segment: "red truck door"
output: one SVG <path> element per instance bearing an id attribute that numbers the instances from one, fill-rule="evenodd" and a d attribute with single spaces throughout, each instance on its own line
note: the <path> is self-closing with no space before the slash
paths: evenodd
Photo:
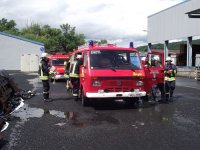
<path id="1" fill-rule="evenodd" d="M 144 79 L 145 89 L 148 94 L 149 93 L 154 85 L 160 83 L 164 83 L 164 54 L 159 52 L 148 52 L 146 58 L 145 62 L 143 62 L 144 69 L 145 73 L 145 81 Z"/>

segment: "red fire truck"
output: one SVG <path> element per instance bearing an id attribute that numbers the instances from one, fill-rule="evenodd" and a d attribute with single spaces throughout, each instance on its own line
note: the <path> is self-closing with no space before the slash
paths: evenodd
<path id="1" fill-rule="evenodd" d="M 78 50 L 73 53 L 70 59 L 71 65 L 75 59 L 76 54 L 82 55 L 83 60 L 83 64 L 80 68 L 80 88 L 79 97 L 81 100 L 83 105 L 87 105 L 89 101 L 94 101 L 97 99 L 123 99 L 123 100 L 135 103 L 139 101 L 139 98 L 142 98 L 146 96 L 146 90 L 144 86 L 145 74 L 139 55 L 139 51 L 133 48 L 133 43 L 130 43 L 130 48 L 118 47 L 112 44 L 102 45 L 97 45 L 90 41 L 89 45 L 78 49 Z M 72 68 L 69 70 L 73 70 Z"/>
<path id="2" fill-rule="evenodd" d="M 54 69 L 55 74 L 54 75 L 51 79 L 52 82 L 52 80 L 65 79 L 64 72 L 65 71 L 64 68 L 64 61 L 68 61 L 69 60 L 69 56 L 67 54 L 59 52 L 55 52 L 57 53 L 51 53 L 48 58 L 49 58 L 50 62 L 50 64 L 55 70 Z"/>

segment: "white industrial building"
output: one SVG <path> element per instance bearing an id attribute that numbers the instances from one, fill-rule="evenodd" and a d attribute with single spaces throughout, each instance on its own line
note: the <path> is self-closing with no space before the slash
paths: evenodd
<path id="1" fill-rule="evenodd" d="M 8 33 L 0 32 L 0 69 L 11 70 L 30 71 L 36 71 L 38 70 L 39 60 L 41 53 L 44 49 L 44 44 L 39 42 L 34 41 L 23 38 L 9 34 Z"/>
<path id="2" fill-rule="evenodd" d="M 174 40 L 186 40 L 187 42 L 187 49 L 186 66 L 191 67 L 195 56 L 192 56 L 193 52 L 192 45 L 192 39 L 195 37 L 200 36 L 200 0 L 185 0 L 185 1 L 174 6 L 154 14 L 148 17 L 147 42 L 148 40 L 148 49 L 150 52 L 152 43 L 154 44 L 159 43 L 164 43 L 165 60 L 168 55 L 168 43 Z M 199 50 L 195 50 L 195 54 L 200 54 L 200 48 Z"/>

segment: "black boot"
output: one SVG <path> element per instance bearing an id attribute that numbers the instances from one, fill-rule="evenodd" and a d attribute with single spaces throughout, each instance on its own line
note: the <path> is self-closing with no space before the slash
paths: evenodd
<path id="1" fill-rule="evenodd" d="M 173 91 L 170 91 L 170 100 L 173 101 Z"/>
<path id="2" fill-rule="evenodd" d="M 43 93 L 44 100 L 45 102 L 49 102 L 53 100 L 49 98 L 49 93 Z"/>
<path id="3" fill-rule="evenodd" d="M 167 93 L 165 99 L 166 102 L 170 101 L 169 100 L 169 93 Z"/>
<path id="4" fill-rule="evenodd" d="M 43 93 L 43 96 L 44 100 L 48 99 L 49 98 L 49 94 L 47 93 Z"/>
<path id="5" fill-rule="evenodd" d="M 161 92 L 161 101 L 164 101 L 165 99 L 165 93 L 163 92 Z"/>
<path id="6" fill-rule="evenodd" d="M 173 91 L 170 91 L 170 98 L 173 97 Z"/>

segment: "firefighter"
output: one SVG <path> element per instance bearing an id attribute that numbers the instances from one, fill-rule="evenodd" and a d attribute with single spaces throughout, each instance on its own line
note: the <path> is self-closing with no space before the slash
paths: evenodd
<path id="1" fill-rule="evenodd" d="M 175 77 L 177 72 L 177 68 L 176 65 L 173 64 L 172 61 L 171 57 L 167 57 L 166 61 L 165 70 L 165 87 L 166 97 L 166 101 L 168 101 L 170 97 L 171 100 L 173 97 L 173 95 L 175 87 L 175 82 L 176 78 Z"/>
<path id="2" fill-rule="evenodd" d="M 156 94 L 158 91 L 159 90 L 161 94 L 161 100 L 158 101 L 164 101 L 164 83 L 158 83 L 154 85 L 152 89 L 153 89 L 152 93 L 155 100 L 156 100 L 156 95 L 158 94 Z M 162 66 L 162 65 L 160 61 L 160 57 L 157 55 L 156 54 L 153 58 L 153 65 L 152 66 L 159 68 L 163 67 Z"/>
<path id="3" fill-rule="evenodd" d="M 162 67 L 162 65 L 160 61 L 160 57 L 156 55 L 155 54 L 153 61 L 154 62 L 153 66 L 161 68 L 159 67 Z"/>
<path id="4" fill-rule="evenodd" d="M 151 67 L 151 61 L 149 61 L 149 57 L 142 57 L 142 62 L 144 65 L 144 67 L 149 68 L 147 67 Z"/>
<path id="5" fill-rule="evenodd" d="M 79 74 L 80 70 L 80 66 L 83 64 L 82 55 L 80 54 L 76 54 L 75 59 L 74 63 L 73 61 L 72 64 L 70 66 L 70 74 L 69 72 L 70 81 L 73 87 L 72 88 L 72 94 L 76 99 L 77 100 L 79 92 L 80 80 Z"/>
<path id="6" fill-rule="evenodd" d="M 70 61 L 65 60 L 64 63 L 64 71 L 65 71 L 64 75 L 66 79 L 66 87 L 68 91 L 69 89 L 69 73 Z"/>
<path id="7" fill-rule="evenodd" d="M 69 73 L 68 75 L 67 70 L 68 66 L 67 68 L 68 64 L 67 60 L 65 60 L 64 63 L 64 68 L 65 72 L 64 75 L 66 78 L 67 80 L 69 77 Z"/>
<path id="8" fill-rule="evenodd" d="M 48 54 L 46 53 L 42 53 L 41 56 L 41 61 L 39 67 L 39 72 L 38 72 L 43 85 L 43 95 L 44 101 L 51 101 L 51 99 L 49 97 L 49 91 L 50 87 L 49 82 L 49 77 L 50 67 L 49 63 Z"/>

